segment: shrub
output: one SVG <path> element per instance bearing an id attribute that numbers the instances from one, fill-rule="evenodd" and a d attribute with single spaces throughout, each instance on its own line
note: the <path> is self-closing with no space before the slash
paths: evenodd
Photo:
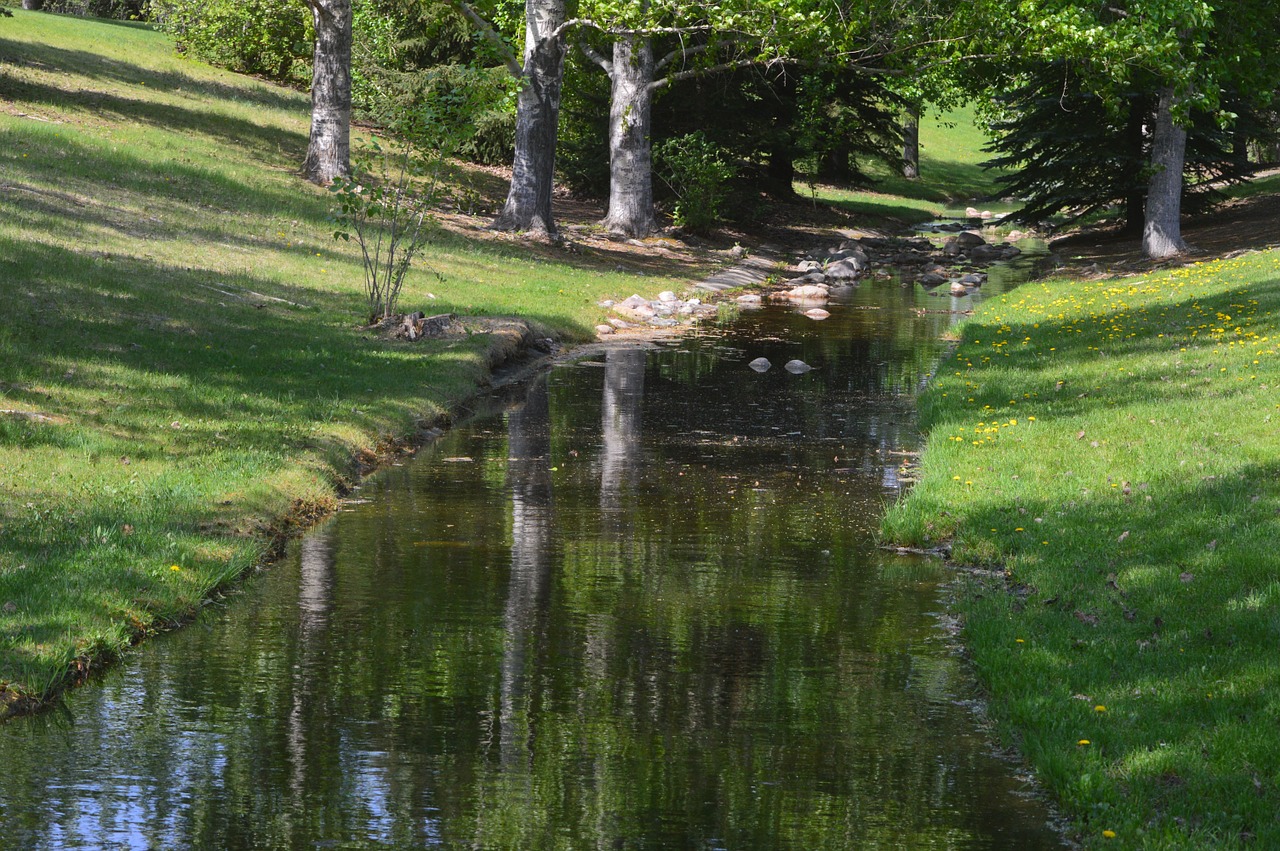
<path id="1" fill-rule="evenodd" d="M 353 94 L 354 103 L 364 117 L 383 127 L 404 133 L 407 115 L 410 122 L 422 120 L 422 115 L 430 115 L 435 122 L 463 122 L 457 126 L 439 129 L 457 136 L 456 155 L 473 162 L 490 165 L 509 164 L 514 156 L 515 116 L 514 101 L 517 83 L 504 68 L 476 68 L 464 65 L 443 65 L 417 71 L 400 72 L 366 63 Z M 464 103 L 466 107 L 460 111 L 456 106 Z"/>
<path id="2" fill-rule="evenodd" d="M 309 84 L 309 64 L 314 36 L 306 6 L 296 0 L 151 0 L 151 19 L 173 36 L 179 50 L 239 73 L 254 74 L 281 82 Z"/>
<path id="3" fill-rule="evenodd" d="M 734 175 L 734 169 L 727 161 L 722 149 L 704 136 L 701 131 L 670 139 L 660 144 L 655 150 L 658 173 L 671 189 L 677 200 L 672 214 L 675 225 L 696 232 L 705 232 L 718 222 L 728 183 Z"/>

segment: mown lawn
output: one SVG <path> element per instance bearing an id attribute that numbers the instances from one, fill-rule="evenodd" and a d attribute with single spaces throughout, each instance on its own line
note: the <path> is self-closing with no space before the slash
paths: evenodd
<path id="1" fill-rule="evenodd" d="M 925 547 L 950 540 L 953 560 L 978 569 L 961 573 L 956 603 L 974 664 L 990 692 L 993 713 L 1076 820 L 1086 844 L 1122 848 L 1280 848 L 1280 409 L 1280 252 L 1268 251 L 1129 278 L 1033 283 L 982 305 L 921 402 L 928 438 L 920 484 L 883 521 L 888 539 Z"/>
<path id="2" fill-rule="evenodd" d="M 353 475 L 352 457 L 413 432 L 416 421 L 449 411 L 485 378 L 491 341 L 484 336 L 415 345 L 385 341 L 359 329 L 364 307 L 357 247 L 331 240 L 330 197 L 296 177 L 308 139 L 308 97 L 178 57 L 167 38 L 141 25 L 16 11 L 0 28 L 0 435 L 0 684 L 0 716 L 15 694 L 48 695 L 76 670 L 111 657 L 140 635 L 182 617 L 217 587 L 262 559 L 269 531 L 293 510 L 305 514 L 331 506 L 336 487 Z M 681 288 L 704 270 L 661 268 L 628 274 L 589 255 L 441 235 L 407 283 L 403 305 L 435 313 L 518 314 L 571 341 L 589 336 L 602 297 Z"/>
<path id="3" fill-rule="evenodd" d="M 998 178 L 1002 172 L 983 169 L 981 164 L 994 156 L 983 150 L 989 139 L 977 124 L 972 106 L 963 106 L 944 113 L 925 113 L 920 122 L 920 178 L 912 181 L 881 163 L 867 163 L 867 173 L 875 182 L 869 189 L 851 189 L 822 185 L 797 184 L 797 191 L 874 221 L 908 224 L 946 217 L 961 217 L 970 205 L 999 215 L 1014 210 L 1018 205 L 997 200 L 1000 192 Z"/>

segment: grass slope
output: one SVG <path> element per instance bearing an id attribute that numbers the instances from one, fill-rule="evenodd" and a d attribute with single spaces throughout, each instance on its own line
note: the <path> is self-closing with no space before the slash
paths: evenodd
<path id="1" fill-rule="evenodd" d="M 957 592 L 966 645 L 992 696 L 992 709 L 1076 819 L 1087 845 L 1130 848 L 1280 847 L 1280 556 L 1280 252 L 1268 251 L 1131 278 L 1034 283 L 982 305 L 921 403 L 928 436 L 921 483 L 883 521 L 888 538 L 924 546 L 951 539 L 955 562 L 977 566 Z"/>
<path id="2" fill-rule="evenodd" d="M 357 248 L 329 239 L 327 194 L 295 177 L 306 146 L 309 116 L 307 96 L 184 60 L 165 37 L 142 26 L 18 11 L 0 27 L 0 349 L 0 561 L 0 703 L 0 715 L 17 694 L 47 695 L 76 671 L 114 654 L 142 633 L 187 613 L 217 587 L 263 557 L 266 530 L 291 511 L 323 510 L 351 468 L 352 455 L 413 430 L 416 419 L 446 412 L 484 379 L 490 342 L 481 335 L 458 342 L 409 345 L 366 338 L 355 325 L 364 308 Z M 445 236 L 425 258 L 446 280 L 415 270 L 407 284 L 403 304 L 441 312 L 520 314 L 570 338 L 586 336 L 599 315 L 595 302 L 605 295 L 681 287 L 685 279 L 634 277 L 583 258 Z"/>
<path id="3" fill-rule="evenodd" d="M 969 205 L 999 213 L 1010 212 L 1017 206 L 991 199 L 1000 192 L 997 179 L 1001 172 L 985 170 L 980 165 L 992 156 L 983 150 L 989 139 L 977 124 L 973 109 L 965 106 L 940 114 L 926 114 L 920 121 L 920 179 L 909 180 L 879 163 L 868 164 L 868 172 L 876 184 L 867 190 L 853 190 L 823 185 L 812 187 L 798 183 L 797 191 L 861 216 L 901 223 L 914 223 L 946 217 L 961 217 Z"/>

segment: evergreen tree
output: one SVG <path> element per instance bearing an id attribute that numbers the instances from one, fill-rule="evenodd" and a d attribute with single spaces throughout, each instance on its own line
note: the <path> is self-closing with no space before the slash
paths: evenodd
<path id="1" fill-rule="evenodd" d="M 987 149 L 998 155 L 985 165 L 1013 170 L 1001 180 L 1007 193 L 1024 201 L 1013 219 L 1035 223 L 1063 213 L 1072 219 L 1119 204 L 1127 231 L 1141 232 L 1150 176 L 1152 135 L 1156 106 L 1156 92 L 1129 88 L 1106 99 L 1084 86 L 1069 62 L 1059 61 L 1031 65 L 1020 84 L 998 99 L 997 118 L 991 123 L 995 138 Z M 1238 113 L 1234 125 L 1224 128 L 1207 109 L 1192 109 L 1187 124 L 1188 134 L 1184 167 L 1183 205 L 1186 212 L 1200 212 L 1223 196 L 1219 187 L 1245 179 L 1252 171 L 1245 146 L 1238 144 L 1238 134 L 1256 138 L 1265 132 L 1256 106 L 1230 96 L 1227 103 Z"/>

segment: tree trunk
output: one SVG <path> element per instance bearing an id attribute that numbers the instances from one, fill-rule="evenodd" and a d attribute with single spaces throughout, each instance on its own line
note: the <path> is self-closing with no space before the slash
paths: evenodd
<path id="1" fill-rule="evenodd" d="M 1187 130 L 1174 123 L 1173 113 L 1176 97 L 1172 87 L 1165 87 L 1159 91 L 1152 139 L 1151 160 L 1153 171 L 1148 187 L 1143 236 L 1143 251 L 1151 259 L 1163 259 L 1185 251 L 1187 247 L 1181 237 L 1180 228 L 1181 202 Z"/>
<path id="2" fill-rule="evenodd" d="M 1147 126 L 1151 117 L 1150 101 L 1144 96 L 1136 95 L 1129 99 L 1125 136 L 1126 155 L 1136 162 L 1142 161 L 1147 155 Z M 1137 179 L 1137 175 L 1126 192 L 1124 199 L 1124 225 L 1123 232 L 1132 236 L 1137 236 L 1143 232 L 1147 189 L 1146 184 Z"/>
<path id="3" fill-rule="evenodd" d="M 765 191 L 776 198 L 787 200 L 797 197 L 794 186 L 795 176 L 794 156 L 791 149 L 783 143 L 770 151 L 766 169 L 765 182 Z"/>
<path id="4" fill-rule="evenodd" d="M 919 125 L 920 109 L 914 105 L 910 105 L 904 112 L 902 127 L 903 139 L 903 176 L 908 179 L 913 180 L 919 179 Z"/>
<path id="5" fill-rule="evenodd" d="M 312 114 L 309 144 L 303 170 L 306 179 L 321 185 L 327 185 L 336 178 L 350 173 L 350 155 L 352 12 L 350 0 L 307 0 L 313 16 L 315 39 L 313 59 Z"/>
<path id="6" fill-rule="evenodd" d="M 651 128 L 652 83 L 655 71 L 650 39 L 633 36 L 621 36 L 614 44 L 611 68 L 610 143 L 610 187 L 609 206 L 604 225 L 610 232 L 636 238 L 647 236 L 656 228 L 653 202 Z"/>
<path id="7" fill-rule="evenodd" d="M 509 193 L 504 209 L 493 224 L 495 230 L 555 233 L 552 206 L 556 145 L 565 53 L 562 37 L 557 31 L 566 18 L 564 0 L 526 0 L 526 33 L 522 87 L 518 97 L 514 165 Z"/>
<path id="8" fill-rule="evenodd" d="M 631 519 L 633 512 L 623 510 L 621 495 L 623 490 L 635 490 L 641 465 L 642 424 L 646 355 L 643 349 L 611 349 L 606 353 L 601 411 L 602 447 L 600 458 L 601 477 L 599 502 L 601 515 L 608 518 L 616 531 Z"/>
<path id="9" fill-rule="evenodd" d="M 836 147 L 822 152 L 819 158 L 817 174 L 819 180 L 827 183 L 840 184 L 849 182 L 852 177 L 849 149 L 847 145 L 836 143 Z"/>

